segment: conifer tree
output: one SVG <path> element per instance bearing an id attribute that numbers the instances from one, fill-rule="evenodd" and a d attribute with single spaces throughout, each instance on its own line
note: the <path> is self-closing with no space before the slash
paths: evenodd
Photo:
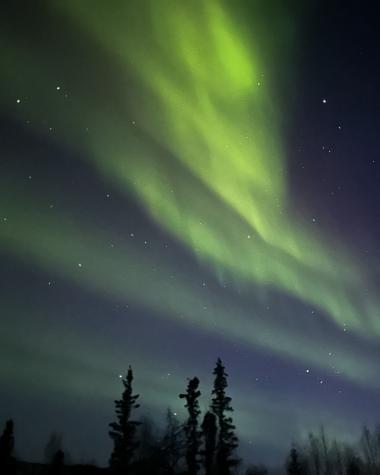
<path id="1" fill-rule="evenodd" d="M 8 419 L 6 423 L 4 430 L 0 438 L 0 456 L 2 460 L 11 457 L 13 452 L 14 446 L 14 436 L 13 432 L 14 428 L 14 424 L 12 419 Z"/>
<path id="2" fill-rule="evenodd" d="M 5 424 L 4 430 L 0 438 L 0 458 L 3 462 L 3 460 L 9 460 L 12 458 L 13 448 L 14 450 L 15 441 L 13 433 L 13 429 L 14 425 L 12 419 L 8 419 Z"/>
<path id="3" fill-rule="evenodd" d="M 300 461 L 299 456 L 297 449 L 293 446 L 290 451 L 286 466 L 286 471 L 288 475 L 303 475 L 304 471 L 304 468 Z"/>
<path id="4" fill-rule="evenodd" d="M 214 460 L 216 444 L 216 437 L 217 433 L 216 416 L 212 412 L 208 411 L 205 415 L 201 426 L 204 443 L 204 450 L 202 451 L 203 459 L 203 463 L 206 475 L 212 475 L 213 471 Z"/>
<path id="5" fill-rule="evenodd" d="M 113 422 L 109 424 L 112 430 L 109 433 L 114 445 L 110 460 L 110 467 L 115 471 L 127 474 L 134 457 L 135 452 L 139 444 L 136 440 L 136 430 L 140 422 L 131 419 L 131 414 L 133 409 L 137 409 L 139 406 L 136 401 L 140 395 L 133 395 L 132 387 L 133 375 L 132 368 L 129 366 L 128 372 L 126 377 L 123 381 L 124 391 L 120 400 L 115 400 L 117 422 Z"/>
<path id="6" fill-rule="evenodd" d="M 199 453 L 201 442 L 201 433 L 198 429 L 198 419 L 200 412 L 198 399 L 201 394 L 198 389 L 199 385 L 199 379 L 195 377 L 189 380 L 186 392 L 178 396 L 186 401 L 185 408 L 187 408 L 189 416 L 185 424 L 184 428 L 186 439 L 186 461 L 189 475 L 195 475 L 199 469 Z"/>
<path id="7" fill-rule="evenodd" d="M 216 451 L 216 473 L 219 475 L 230 475 L 231 469 L 239 463 L 238 459 L 233 458 L 233 453 L 238 445 L 238 439 L 234 432 L 235 426 L 233 425 L 232 418 L 226 414 L 233 411 L 231 403 L 231 398 L 226 396 L 227 380 L 227 374 L 220 358 L 218 358 L 213 374 L 215 375 L 213 391 L 212 390 L 213 397 L 211 403 L 211 408 L 217 419 L 219 428 Z"/>

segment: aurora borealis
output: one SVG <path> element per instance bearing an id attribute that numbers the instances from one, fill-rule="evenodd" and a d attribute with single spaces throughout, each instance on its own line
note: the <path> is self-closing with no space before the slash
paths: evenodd
<path id="1" fill-rule="evenodd" d="M 219 355 L 227 366 L 243 456 L 276 464 L 292 440 L 299 440 L 322 423 L 331 435 L 349 439 L 364 422 L 376 422 L 380 381 L 378 375 L 380 320 L 378 222 L 378 120 L 375 116 L 379 67 L 372 61 L 378 36 L 371 21 L 374 13 L 347 6 L 343 12 L 337 2 L 312 2 L 306 7 L 294 2 L 170 0 L 121 1 L 71 0 L 63 2 L 17 2 L 4 8 L 1 30 L 1 174 L 0 229 L 2 317 L 0 373 L 3 388 L 0 403 L 2 418 L 15 412 L 15 422 L 25 427 L 22 439 L 26 456 L 37 458 L 51 429 L 60 430 L 73 457 L 87 459 L 95 445 L 101 464 L 107 459 L 109 448 L 106 432 L 113 400 L 120 390 L 119 374 L 132 364 L 143 410 L 164 413 L 167 405 L 181 415 L 182 404 L 178 397 L 189 375 L 200 377 L 204 408 L 208 400 L 212 366 Z M 80 431 L 70 431 L 76 417 L 84 422 Z"/>

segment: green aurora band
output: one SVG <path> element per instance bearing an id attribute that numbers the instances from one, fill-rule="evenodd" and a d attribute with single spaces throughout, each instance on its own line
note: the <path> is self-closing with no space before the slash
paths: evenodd
<path id="1" fill-rule="evenodd" d="M 131 13 L 139 10 L 137 2 L 128 2 L 117 19 L 102 2 L 91 8 L 84 2 L 71 8 L 82 24 L 88 22 L 96 38 L 103 42 L 128 71 L 132 70 L 144 85 L 154 107 L 137 120 L 152 138 L 159 143 L 174 163 L 164 167 L 164 159 L 138 141 L 134 144 L 120 142 L 115 151 L 115 142 L 105 132 L 106 144 L 97 138 L 92 145 L 92 154 L 98 157 L 99 166 L 135 193 L 158 222 L 188 246 L 202 259 L 212 264 L 219 273 L 228 272 L 240 280 L 275 286 L 323 309 L 339 324 L 372 332 L 372 326 L 364 328 L 363 319 L 377 324 L 372 306 L 358 307 L 351 298 L 363 284 L 363 275 L 341 251 L 337 256 L 336 248 L 321 244 L 315 233 L 289 220 L 282 212 L 288 207 L 284 169 L 284 158 L 276 114 L 266 87 L 266 69 L 259 56 L 238 33 L 228 14 L 217 1 L 181 3 L 173 1 L 156 2 L 150 1 L 139 23 Z M 136 102 L 134 109 L 137 115 L 141 105 Z"/>
<path id="2" fill-rule="evenodd" d="M 325 335 L 287 328 L 285 314 L 283 323 L 265 316 L 251 315 L 238 304 L 202 293 L 189 276 L 178 271 L 179 278 L 170 284 L 156 277 L 152 265 L 169 276 L 176 264 L 141 252 L 129 243 L 109 253 L 105 244 L 111 239 L 98 230 L 70 220 L 63 213 L 60 219 L 34 212 L 40 204 L 26 205 L 2 184 L 3 194 L 10 197 L 2 213 L 9 218 L 0 233 L 1 243 L 12 251 L 85 286 L 132 301 L 177 320 L 179 313 L 185 322 L 211 333 L 331 370 L 327 349 L 331 343 L 336 349 L 336 364 L 342 375 L 357 383 L 373 384 L 377 369 L 364 350 L 353 350 L 352 339 L 379 335 L 378 313 L 379 302 L 373 291 L 364 294 L 363 288 L 370 288 L 369 277 L 348 250 L 292 216 L 286 173 L 286 160 L 282 136 L 283 115 L 271 90 L 271 75 L 276 74 L 272 58 L 266 58 L 259 48 L 269 43 L 270 31 L 247 32 L 220 1 L 177 2 L 173 0 L 115 2 L 119 7 L 111 9 L 105 1 L 79 1 L 52 2 L 50 8 L 97 45 L 116 77 L 95 79 L 93 84 L 87 84 L 73 66 L 53 59 L 54 51 L 47 46 L 47 58 L 30 58 L 26 42 L 19 38 L 11 44 L 5 32 L 1 42 L 2 54 L 5 60 L 2 103 L 21 121 L 27 115 L 34 124 L 48 116 L 55 125 L 56 138 L 74 149 L 82 150 L 106 181 L 112 180 L 116 188 L 134 195 L 156 222 L 215 272 L 221 281 L 232 281 L 247 293 L 255 289 L 257 297 L 268 288 L 278 289 L 326 313 L 335 325 L 353 332 L 346 344 Z M 64 108 L 56 91 L 48 92 L 59 80 L 62 68 L 66 69 L 68 87 L 75 97 L 75 106 Z M 293 30 L 286 21 L 280 37 L 289 45 Z M 13 99 L 23 90 L 23 98 L 16 114 Z M 111 91 L 102 94 L 104 82 Z M 80 272 L 76 266 L 79 261 L 85 264 Z M 39 107 L 32 101 L 37 95 Z M 23 80 L 28 70 L 28 84 Z M 207 318 L 202 310 L 208 308 Z"/>

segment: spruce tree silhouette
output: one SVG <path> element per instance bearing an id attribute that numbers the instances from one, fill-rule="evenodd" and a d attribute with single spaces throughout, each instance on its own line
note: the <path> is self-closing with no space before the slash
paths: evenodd
<path id="1" fill-rule="evenodd" d="M 232 422 L 232 418 L 226 415 L 227 412 L 232 412 L 231 402 L 231 398 L 226 396 L 227 380 L 227 374 L 220 358 L 218 358 L 213 374 L 215 375 L 213 391 L 212 392 L 213 396 L 211 403 L 211 408 L 217 419 L 219 428 L 216 452 L 216 473 L 219 475 L 230 475 L 231 469 L 239 464 L 239 460 L 232 457 L 234 451 L 238 445 L 238 439 L 234 432 L 235 427 Z"/>
<path id="2" fill-rule="evenodd" d="M 205 475 L 211 475 L 213 472 L 214 460 L 216 444 L 217 427 L 216 422 L 216 416 L 212 412 L 208 411 L 205 415 L 201 426 L 204 443 L 204 449 L 202 452 Z"/>
<path id="3" fill-rule="evenodd" d="M 299 455 L 297 450 L 294 445 L 290 451 L 286 465 L 286 471 L 288 475 L 304 475 L 305 471 L 304 468 L 299 459 Z"/>
<path id="4" fill-rule="evenodd" d="M 201 443 L 201 433 L 198 429 L 198 419 L 200 412 L 198 399 L 201 394 L 198 389 L 199 385 L 199 379 L 195 377 L 189 380 L 186 393 L 178 395 L 180 398 L 186 400 L 185 408 L 187 408 L 189 415 L 184 427 L 186 439 L 186 461 L 189 475 L 195 475 L 198 471 L 200 467 L 199 462 L 199 451 Z"/>
<path id="5" fill-rule="evenodd" d="M 140 422 L 131 420 L 131 413 L 133 409 L 137 409 L 139 406 L 136 401 L 140 395 L 132 395 L 132 389 L 133 373 L 130 365 L 128 371 L 126 378 L 122 380 L 124 388 L 122 399 L 115 401 L 117 421 L 109 424 L 112 430 L 108 432 L 114 444 L 113 451 L 110 458 L 110 467 L 114 472 L 126 474 L 130 473 L 130 467 L 134 459 L 134 455 L 139 443 L 136 439 L 136 430 Z"/>
<path id="6" fill-rule="evenodd" d="M 4 430 L 0 438 L 0 473 L 11 474 L 15 472 L 15 460 L 13 456 L 14 442 L 14 424 L 12 419 L 8 419 L 6 423 Z"/>

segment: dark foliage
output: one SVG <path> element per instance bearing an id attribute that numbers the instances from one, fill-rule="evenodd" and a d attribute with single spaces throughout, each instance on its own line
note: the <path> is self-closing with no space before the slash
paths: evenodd
<path id="1" fill-rule="evenodd" d="M 306 475 L 306 471 L 305 464 L 301 463 L 300 456 L 296 448 L 293 446 L 290 451 L 290 453 L 287 460 L 286 467 L 286 471 L 287 475 Z"/>
<path id="2" fill-rule="evenodd" d="M 13 456 L 14 444 L 14 424 L 12 419 L 10 419 L 6 422 L 4 430 L 0 438 L 0 473 L 9 474 L 14 473 L 15 469 L 15 461 Z"/>
<path id="3" fill-rule="evenodd" d="M 201 426 L 204 443 L 204 449 L 202 452 L 205 475 L 210 475 L 213 473 L 216 444 L 217 429 L 216 418 L 215 414 L 209 411 L 205 415 Z"/>
<path id="4" fill-rule="evenodd" d="M 198 390 L 199 384 L 199 379 L 195 377 L 189 380 L 186 392 L 178 396 L 186 401 L 185 407 L 188 411 L 189 416 L 184 427 L 186 438 L 186 461 L 189 475 L 195 475 L 198 471 L 200 467 L 199 462 L 199 457 L 201 441 L 201 433 L 198 429 L 198 419 L 200 412 L 198 399 L 202 393 Z"/>
<path id="5" fill-rule="evenodd" d="M 125 474 L 129 473 L 131 465 L 134 459 L 135 452 L 140 443 L 136 440 L 136 430 L 140 422 L 131 419 L 131 414 L 133 409 L 137 409 L 139 406 L 136 401 L 140 395 L 133 395 L 132 387 L 133 375 L 132 368 L 129 367 L 127 375 L 123 382 L 124 390 L 122 395 L 122 399 L 115 401 L 117 421 L 110 423 L 111 430 L 109 434 L 114 444 L 113 451 L 110 460 L 110 467 L 116 472 Z"/>
<path id="6" fill-rule="evenodd" d="M 361 460 L 358 458 L 360 457 L 354 457 L 350 459 L 347 464 L 347 475 L 360 475 L 361 473 Z"/>
<path id="7" fill-rule="evenodd" d="M 50 465 L 48 466 L 47 473 L 49 475 L 63 475 L 65 472 L 64 467 L 65 455 L 63 451 L 62 450 L 58 450 L 53 456 Z"/>
<path id="8" fill-rule="evenodd" d="M 220 475 L 229 475 L 232 469 L 238 465 L 239 459 L 233 458 L 233 454 L 238 445 L 238 439 L 234 432 L 235 426 L 233 425 L 232 418 L 226 414 L 233 411 L 231 403 L 231 398 L 226 396 L 227 380 L 227 374 L 220 358 L 218 358 L 213 374 L 215 375 L 214 386 L 212 391 L 213 397 L 211 403 L 211 408 L 217 419 L 219 428 L 215 459 L 216 465 L 216 472 Z"/>
<path id="9" fill-rule="evenodd" d="M 53 432 L 45 449 L 46 464 L 24 462 L 16 459 L 13 454 L 15 443 L 13 421 L 9 419 L 0 438 L 0 475 L 79 475 L 83 474 L 164 475 L 208 475 L 228 475 L 237 473 L 241 468 L 233 453 L 237 447 L 237 438 L 234 432 L 235 428 L 228 414 L 232 411 L 231 398 L 226 395 L 227 375 L 219 358 L 213 373 L 215 377 L 210 408 L 199 427 L 200 410 L 199 405 L 199 379 L 195 377 L 189 380 L 185 393 L 179 395 L 184 400 L 188 415 L 184 423 L 179 422 L 176 414 L 168 409 L 166 427 L 163 433 L 159 432 L 150 418 L 145 416 L 141 421 L 132 420 L 132 411 L 140 406 L 136 402 L 139 396 L 133 394 L 132 387 L 133 375 L 131 367 L 123 381 L 124 389 L 121 400 L 115 401 L 117 421 L 110 424 L 111 429 L 109 433 L 114 443 L 109 468 L 99 468 L 92 464 L 84 465 L 74 465 L 67 462 L 67 458 L 61 448 L 61 436 Z M 292 447 L 281 471 L 269 472 L 279 475 L 380 475 L 380 426 L 372 430 L 364 426 L 358 445 L 354 446 L 339 443 L 335 440 L 329 441 L 323 428 L 316 434 L 311 433 L 305 446 L 297 445 Z M 268 475 L 268 469 L 262 465 L 250 465 L 246 470 L 246 475 Z"/>
<path id="10" fill-rule="evenodd" d="M 163 468 L 168 475 L 173 475 L 176 473 L 180 460 L 182 457 L 184 446 L 183 433 L 184 433 L 182 425 L 178 421 L 177 417 L 168 408 L 166 419 L 166 426 L 162 442 L 161 454 L 163 463 Z"/>

